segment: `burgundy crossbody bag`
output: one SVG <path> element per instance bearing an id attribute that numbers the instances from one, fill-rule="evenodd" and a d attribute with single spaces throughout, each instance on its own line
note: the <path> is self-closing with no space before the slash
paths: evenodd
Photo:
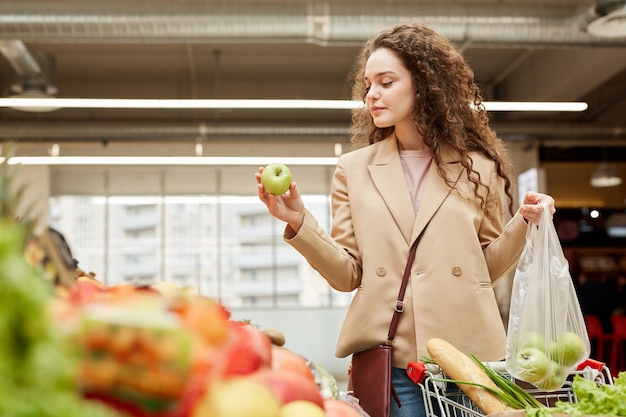
<path id="1" fill-rule="evenodd" d="M 349 375 L 348 388 L 359 401 L 360 406 L 372 417 L 389 417 L 392 396 L 400 408 L 400 400 L 392 385 L 392 379 L 391 375 L 393 343 L 400 315 L 404 310 L 403 301 L 407 286 L 419 239 L 416 239 L 410 249 L 408 258 L 390 326 L 386 343 L 352 354 L 351 369 Z"/>

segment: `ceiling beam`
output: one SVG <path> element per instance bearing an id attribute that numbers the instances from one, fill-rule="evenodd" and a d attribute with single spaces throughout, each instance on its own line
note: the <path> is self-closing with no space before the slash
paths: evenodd
<path id="1" fill-rule="evenodd" d="M 325 45 L 360 44 L 381 30 L 396 24 L 417 21 L 423 22 L 455 42 L 470 42 L 474 45 L 536 44 L 560 46 L 625 46 L 626 39 L 597 38 L 586 33 L 582 24 L 589 12 L 581 9 L 580 2 L 538 5 L 512 4 L 500 2 L 496 5 L 474 4 L 470 7 L 460 2 L 382 2 L 358 4 L 339 2 L 304 2 L 282 1 L 250 2 L 165 2 L 91 2 L 72 0 L 31 4 L 23 1 L 4 2 L 0 22 L 0 39 L 20 39 L 26 42 L 65 43 L 172 43 L 255 42 L 310 43 Z"/>

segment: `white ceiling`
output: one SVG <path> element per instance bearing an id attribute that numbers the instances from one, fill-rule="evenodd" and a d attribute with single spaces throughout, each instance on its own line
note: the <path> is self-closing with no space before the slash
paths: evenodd
<path id="1" fill-rule="evenodd" d="M 622 146 L 626 143 L 626 38 L 614 39 L 593 38 L 583 30 L 595 2 L 590 0 L 356 1 L 345 0 L 321 1 L 267 0 L 263 1 L 109 0 L 105 2 L 92 0 L 0 1 L 0 40 L 21 40 L 31 51 L 45 51 L 56 57 L 57 97 L 156 98 L 256 98 L 349 99 L 348 77 L 355 54 L 366 39 L 397 23 L 421 20 L 449 37 L 467 57 L 487 100 L 522 101 L 587 101 L 591 107 L 584 113 L 493 113 L 494 126 L 506 140 L 533 138 L 561 146 L 601 145 Z M 227 140 L 258 138 L 288 141 L 346 141 L 350 115 L 345 111 L 209 111 L 63 110 L 47 113 L 30 113 L 0 108 L 0 137 L 26 141 L 95 140 L 99 141 L 194 140 L 200 135 Z M 5 59 L 0 72 L 6 96 L 13 72 Z"/>

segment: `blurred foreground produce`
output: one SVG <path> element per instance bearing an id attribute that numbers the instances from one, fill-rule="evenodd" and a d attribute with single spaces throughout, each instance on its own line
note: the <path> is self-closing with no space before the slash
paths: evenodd
<path id="1" fill-rule="evenodd" d="M 0 415 L 15 417 L 86 417 L 111 417 L 121 415 L 100 404 L 88 401 L 79 395 L 74 375 L 75 359 L 68 350 L 65 338 L 47 314 L 48 302 L 53 293 L 53 288 L 41 275 L 26 262 L 24 255 L 25 242 L 30 231 L 25 225 L 6 218 L 0 218 L 0 391 Z"/>
<path id="2" fill-rule="evenodd" d="M 279 417 L 288 412 L 304 409 L 315 410 L 328 417 L 349 417 L 348 409 L 356 417 L 365 416 L 359 406 L 338 400 L 337 382 L 323 366 L 314 364 L 286 347 L 274 344 L 270 335 L 246 322 L 232 320 L 228 311 L 213 299 L 185 292 L 165 296 L 151 287 L 137 288 L 127 285 L 103 288 L 88 282 L 80 281 L 66 296 L 67 306 L 58 310 L 60 321 L 67 323 L 73 320 L 60 317 L 76 317 L 71 333 L 81 359 L 77 376 L 80 387 L 88 398 L 97 399 L 134 416 L 145 417 Z M 328 414 L 325 410 L 328 399 L 341 401 L 347 408 L 338 407 L 332 401 Z M 286 405 L 295 402 L 307 402 L 304 406 L 299 403 L 284 409 Z M 279 331 L 272 330 L 273 337 Z"/>
<path id="3" fill-rule="evenodd" d="M 353 397 L 339 398 L 336 380 L 320 365 L 316 365 L 285 347 L 284 335 L 274 328 L 262 331 L 249 323 L 231 320 L 230 312 L 216 300 L 196 294 L 194 288 L 179 288 L 170 282 L 141 287 L 126 285 L 107 286 L 95 278 L 95 274 L 81 272 L 62 234 L 50 228 L 36 235 L 31 222 L 17 215 L 18 193 L 12 192 L 6 157 L 0 168 L 0 417 L 367 417 Z"/>
<path id="4" fill-rule="evenodd" d="M 339 395 L 339 388 L 338 383 L 334 376 L 321 364 L 315 364 L 314 372 L 315 378 L 316 383 L 317 383 L 324 398 L 337 398 Z"/>
<path id="5" fill-rule="evenodd" d="M 76 358 L 67 350 L 67 340 L 51 318 L 49 310 L 54 288 L 44 277 L 39 269 L 35 269 L 25 258 L 26 244 L 33 231 L 34 223 L 29 219 L 18 215 L 17 209 L 23 189 L 15 187 L 8 162 L 11 149 L 9 145 L 9 152 L 3 152 L 4 159 L 0 166 L 0 415 L 10 417 L 115 417 L 120 415 L 104 405 L 85 400 L 78 392 L 74 373 Z"/>
<path id="6" fill-rule="evenodd" d="M 79 279 L 70 286 L 56 285 L 25 259 L 24 250 L 28 232 L 21 224 L 4 219 L 0 221 L 0 379 L 0 416 L 22 417 L 282 417 L 307 409 L 327 417 L 367 417 L 357 402 L 340 400 L 336 380 L 321 364 L 314 364 L 286 347 L 272 342 L 285 339 L 277 329 L 267 333 L 245 322 L 231 320 L 229 311 L 215 300 L 184 291 L 166 295 L 154 288 L 123 285 L 108 287 L 95 280 Z"/>

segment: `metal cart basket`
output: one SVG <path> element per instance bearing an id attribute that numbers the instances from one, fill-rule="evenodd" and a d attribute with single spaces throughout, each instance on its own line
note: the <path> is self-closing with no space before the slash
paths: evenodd
<path id="1" fill-rule="evenodd" d="M 434 375 L 427 372 L 425 377 L 421 384 L 427 417 L 485 417 L 482 413 L 470 399 L 456 385 L 443 383 L 435 380 L 447 378 L 443 374 Z M 575 394 L 573 390 L 572 381 L 573 376 L 578 374 L 585 378 L 594 380 L 599 384 L 613 384 L 610 371 L 605 364 L 592 360 L 588 360 L 579 366 L 577 370 L 571 373 L 561 388 L 555 391 L 545 392 L 522 382 L 517 383 L 538 400 L 548 406 L 553 406 L 557 401 L 576 402 Z M 489 362 L 485 364 L 506 376 L 504 362 Z"/>

